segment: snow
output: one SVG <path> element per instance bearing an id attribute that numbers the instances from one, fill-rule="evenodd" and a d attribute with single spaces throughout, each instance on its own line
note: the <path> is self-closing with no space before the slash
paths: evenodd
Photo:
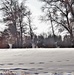
<path id="1" fill-rule="evenodd" d="M 70 48 L 69 49 L 67 48 L 57 48 L 45 49 L 41 49 L 35 48 L 37 49 L 0 49 L 0 69 L 23 69 L 27 72 L 34 73 L 38 72 L 36 73 L 46 73 L 52 71 L 50 72 L 57 71 L 62 72 L 62 71 L 66 72 L 70 72 L 72 71 L 73 73 L 74 69 L 74 49 Z"/>

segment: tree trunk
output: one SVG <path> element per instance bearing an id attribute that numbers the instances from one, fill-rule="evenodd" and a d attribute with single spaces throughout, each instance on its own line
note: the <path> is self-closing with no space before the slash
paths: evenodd
<path id="1" fill-rule="evenodd" d="M 23 40 L 22 33 L 22 29 L 21 20 L 20 22 L 20 46 L 22 49 L 23 45 Z"/>
<path id="2" fill-rule="evenodd" d="M 17 32 L 16 21 L 14 22 L 15 28 L 15 35 L 13 36 L 16 36 L 15 47 L 17 48 L 19 45 L 18 37 Z"/>

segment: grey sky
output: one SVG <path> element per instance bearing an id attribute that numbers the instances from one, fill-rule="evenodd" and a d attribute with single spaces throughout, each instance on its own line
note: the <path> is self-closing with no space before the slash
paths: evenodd
<path id="1" fill-rule="evenodd" d="M 42 22 L 39 20 L 40 16 L 41 15 L 42 15 L 41 7 L 43 4 L 38 0 L 27 0 L 26 4 L 30 9 L 32 13 L 33 17 L 33 21 L 35 25 L 37 28 L 37 30 L 35 32 L 38 34 L 43 33 L 44 31 L 44 33 L 48 31 L 48 26 L 46 26 L 46 23 Z"/>
<path id="2" fill-rule="evenodd" d="M 42 12 L 41 9 L 42 3 L 38 0 L 26 0 L 26 4 L 29 8 L 31 10 L 32 14 L 33 24 L 38 28 L 34 31 L 36 34 L 40 34 L 44 32 L 45 34 L 48 30 L 48 25 L 47 27 L 45 23 L 40 21 L 39 18 L 41 14 L 42 16 Z M 2 23 L 0 23 L 1 24 L 0 27 L 0 31 L 3 31 L 5 29 L 5 25 Z M 0 15 L 0 19 L 2 19 L 2 15 Z M 19 0 L 20 3 L 22 0 Z M 0 13 L 1 13 L 1 12 L 0 11 Z"/>
<path id="3" fill-rule="evenodd" d="M 38 0 L 28 0 L 26 1 L 26 4 L 30 9 L 32 13 L 33 16 L 33 21 L 35 25 L 37 27 L 37 30 L 35 30 L 35 32 L 36 34 L 47 33 L 51 34 L 52 33 L 51 24 L 49 23 L 47 24 L 48 23 L 42 22 L 39 20 L 40 15 L 43 15 L 43 12 L 41 11 L 41 8 L 43 6 L 43 3 L 41 3 L 41 1 Z M 58 33 L 58 29 L 54 27 L 54 30 L 55 30 L 55 34 L 64 36 L 67 33 L 67 31 L 65 31 L 61 33 Z M 20 0 L 19 0 L 20 1 Z M 58 33 L 58 34 L 57 33 Z"/>
<path id="4" fill-rule="evenodd" d="M 35 31 L 36 34 L 47 33 L 47 32 L 52 33 L 52 31 L 50 27 L 51 25 L 49 22 L 48 26 L 45 22 L 41 22 L 39 19 L 41 14 L 42 15 L 43 14 L 41 10 L 41 8 L 43 4 L 44 3 L 42 3 L 38 0 L 26 0 L 26 5 L 28 6 L 32 13 L 33 17 L 33 23 L 37 28 Z M 4 24 L 0 23 L 1 25 L 0 24 L 0 29 L 1 31 L 4 30 L 5 27 Z M 0 15 L 0 18 L 2 18 L 2 15 Z M 20 3 L 22 0 L 19 0 Z M 57 31 L 54 32 L 57 33 Z"/>

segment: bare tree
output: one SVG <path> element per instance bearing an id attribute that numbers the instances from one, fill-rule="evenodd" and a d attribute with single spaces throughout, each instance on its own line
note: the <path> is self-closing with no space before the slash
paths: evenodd
<path id="1" fill-rule="evenodd" d="M 35 48 L 36 46 L 35 39 L 36 39 L 35 35 L 33 31 L 34 30 L 32 26 L 33 26 L 32 23 L 32 15 L 31 17 L 32 14 L 30 10 L 29 11 L 27 17 L 28 23 L 27 23 L 29 27 L 29 33 L 31 38 L 31 42 L 32 48 Z M 36 28 L 35 27 L 35 29 L 36 29 Z"/>
<path id="2" fill-rule="evenodd" d="M 74 22 L 74 9 L 73 11 L 74 7 L 74 1 L 72 0 L 39 0 L 41 1 L 45 3 L 45 4 L 42 8 L 42 9 L 45 13 L 44 19 L 45 17 L 46 21 L 53 20 L 51 21 L 55 24 L 54 25 L 56 24 L 57 26 L 61 26 L 61 28 L 63 28 L 68 31 L 69 35 L 70 33 L 71 40 L 72 42 L 74 37 L 73 34 L 73 25 L 70 24 L 73 22 Z M 51 14 L 51 15 L 50 16 L 50 14 Z M 70 16 L 71 16 L 71 17 L 70 18 Z"/>
<path id="3" fill-rule="evenodd" d="M 2 4 L 3 2 L 2 7 L 2 8 L 4 16 L 4 23 L 5 21 L 8 26 L 9 31 L 12 36 L 13 34 L 13 37 L 16 37 L 16 48 L 17 46 L 20 47 L 18 46 L 23 47 L 23 37 L 22 36 L 24 35 L 22 35 L 25 30 L 25 24 L 26 24 L 24 20 L 24 17 L 27 16 L 28 10 L 27 12 L 27 7 L 25 5 L 25 1 L 23 2 L 19 5 L 18 1 L 16 0 L 2 0 Z"/>
<path id="4" fill-rule="evenodd" d="M 16 36 L 16 37 L 18 40 L 17 33 L 17 23 L 16 25 L 17 19 L 17 11 L 18 13 L 17 8 L 17 4 L 18 4 L 16 0 L 12 1 L 14 0 L 1 0 L 2 2 L 2 8 L 4 16 L 3 21 L 4 19 L 4 21 L 8 27 L 9 30 L 11 34 L 12 35 Z M 17 44 L 17 40 L 16 41 L 16 46 Z"/>
<path id="5" fill-rule="evenodd" d="M 29 15 L 28 14 L 27 8 L 24 4 L 24 3 L 23 1 L 20 5 L 19 7 L 18 5 L 18 20 L 20 31 L 20 47 L 23 47 L 23 33 L 25 32 L 26 28 L 26 22 L 24 20 L 25 16 Z"/>

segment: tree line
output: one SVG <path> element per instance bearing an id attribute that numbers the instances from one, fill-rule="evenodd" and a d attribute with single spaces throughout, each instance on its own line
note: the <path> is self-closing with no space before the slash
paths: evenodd
<path id="1" fill-rule="evenodd" d="M 32 14 L 29 8 L 25 5 L 25 1 L 23 1 L 19 4 L 18 0 L 1 0 L 2 4 L 2 8 L 0 9 L 3 11 L 4 19 L 3 17 L 3 22 L 6 23 L 6 24 L 8 27 L 6 31 L 7 34 L 8 32 L 8 37 L 7 38 L 17 37 L 16 38 L 15 42 L 16 42 L 15 46 L 20 46 L 22 49 L 23 41 L 23 34 L 26 34 L 27 32 L 26 33 L 27 29 L 29 34 L 30 34 L 32 40 L 33 36 L 33 32 L 32 28 L 33 30 L 31 23 L 32 22 L 31 19 L 31 14 Z"/>
<path id="2" fill-rule="evenodd" d="M 39 1 L 44 2 L 44 5 L 42 6 L 42 10 L 44 13 L 44 14 L 41 19 L 44 21 L 50 21 L 51 22 L 53 37 L 54 35 L 54 33 L 55 29 L 54 31 L 53 27 L 55 24 L 57 28 L 58 26 L 60 31 L 58 32 L 63 32 L 64 30 L 68 32 L 66 33 L 70 35 L 71 42 L 73 42 L 71 44 L 73 47 L 74 43 L 74 0 L 41 0 Z"/>
<path id="3" fill-rule="evenodd" d="M 32 13 L 28 7 L 26 5 L 26 1 L 24 0 L 19 4 L 18 0 L 1 0 L 1 5 L 2 5 L 0 9 L 3 13 L 3 21 L 6 25 L 7 27 L 8 28 L 3 31 L 5 32 L 2 32 L 2 37 L 4 37 L 8 43 L 9 44 L 14 44 L 16 48 L 22 48 L 24 43 L 23 38 L 25 38 L 24 35 L 27 34 L 29 35 L 31 41 L 29 41 L 31 45 L 31 47 L 37 47 L 34 45 L 37 45 L 37 41 L 39 43 L 38 39 L 39 39 L 39 36 L 37 39 L 37 37 L 34 32 L 33 30 L 35 29 L 31 26 L 33 25 L 32 22 Z M 67 34 L 71 35 L 70 36 L 71 47 L 73 47 L 74 45 L 74 25 L 73 27 L 74 21 L 74 1 L 72 0 L 37 0 L 43 2 L 44 4 L 41 9 L 42 10 L 44 14 L 40 16 L 42 17 L 40 18 L 41 20 L 46 22 L 50 22 L 49 25 L 51 25 L 53 37 L 52 37 L 54 41 L 55 46 L 58 47 L 56 43 L 55 28 L 57 27 L 58 32 L 60 32 L 60 33 L 64 31 L 67 31 Z M 41 39 L 43 39 L 42 37 Z"/>

